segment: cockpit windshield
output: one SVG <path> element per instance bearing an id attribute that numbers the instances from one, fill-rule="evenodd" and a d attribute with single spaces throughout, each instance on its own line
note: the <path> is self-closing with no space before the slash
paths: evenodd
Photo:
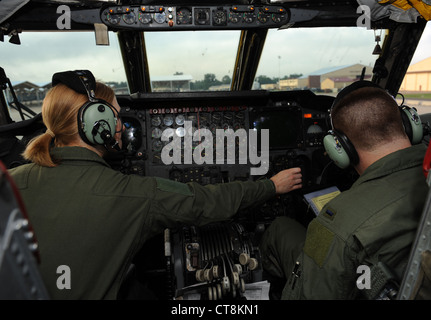
<path id="1" fill-rule="evenodd" d="M 316 92 L 322 92 L 335 91 L 346 86 L 359 77 L 363 68 L 366 67 L 365 78 L 371 79 L 372 70 L 379 53 L 377 45 L 381 47 L 387 30 L 369 30 L 357 27 L 320 27 L 322 28 L 269 29 L 255 79 L 254 88 L 269 90 L 311 89 Z"/>
<path id="2" fill-rule="evenodd" d="M 235 63 L 236 54 L 240 35 L 240 31 L 206 31 L 192 32 L 188 31 L 170 32 L 145 32 L 145 41 L 147 52 L 151 84 L 153 92 L 167 91 L 176 92 L 186 91 L 229 90 Z"/>
<path id="3" fill-rule="evenodd" d="M 21 44 L 17 45 L 5 42 L 0 51 L 0 60 L 7 75 L 14 85 L 28 81 L 40 87 L 50 85 L 52 75 L 58 71 L 85 69 L 92 70 L 98 80 L 113 85 L 118 93 L 128 91 L 126 78 L 117 36 L 114 32 L 109 32 L 109 46 L 96 46 L 94 32 L 72 32 L 24 32 L 19 35 Z"/>
<path id="4" fill-rule="evenodd" d="M 357 27 L 333 28 L 272 29 L 268 31 L 252 89 L 277 90 L 285 90 L 309 88 L 317 92 L 336 89 L 360 75 L 361 70 L 366 66 L 366 76 L 371 77 L 373 64 L 378 55 L 372 54 L 376 46 L 383 43 L 386 30 L 369 30 Z M 241 32 L 237 30 L 199 31 L 144 32 L 145 44 L 152 92 L 214 91 L 231 90 L 231 83 L 233 76 Z M 98 79 L 113 86 L 119 94 L 129 93 L 124 67 L 116 33 L 109 31 L 109 45 L 96 45 L 93 32 L 24 32 L 20 37 L 21 45 L 7 44 L 0 53 L 0 57 L 6 72 L 14 84 L 31 80 L 40 87 L 49 84 L 52 74 L 60 70 L 91 69 Z"/>
<path id="5" fill-rule="evenodd" d="M 371 30 L 355 27 L 335 28 L 321 28 L 279 29 L 269 29 L 252 89 L 277 90 L 284 90 L 309 88 L 316 92 L 322 92 L 343 87 L 361 75 L 362 69 L 366 67 L 365 78 L 371 78 L 373 65 L 378 56 L 377 46 L 381 47 L 387 30 Z M 213 31 L 185 32 L 145 32 L 145 40 L 148 58 L 152 91 L 156 92 L 165 91 L 175 92 L 190 91 L 214 91 L 231 90 L 231 86 L 240 35 L 240 31 Z M 320 77 L 329 78 L 323 89 L 319 84 L 323 81 Z"/>

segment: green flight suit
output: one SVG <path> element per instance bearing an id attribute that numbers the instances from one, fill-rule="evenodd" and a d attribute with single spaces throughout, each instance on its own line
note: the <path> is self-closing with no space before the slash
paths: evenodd
<path id="1" fill-rule="evenodd" d="M 56 299 L 116 299 L 120 286 L 133 257 L 148 239 L 168 228 L 174 228 L 182 224 L 204 225 L 211 222 L 229 219 L 239 210 L 266 200 L 275 195 L 275 186 L 271 180 L 239 182 L 202 186 L 196 183 L 183 184 L 165 179 L 132 175 L 126 175 L 114 170 L 100 157 L 92 151 L 81 147 L 53 148 L 51 153 L 54 158 L 61 159 L 61 164 L 53 168 L 43 167 L 33 164 L 28 164 L 9 170 L 20 191 L 39 244 L 41 260 L 40 271 L 51 298 Z M 64 288 L 66 271 L 63 266 L 70 268 L 70 289 Z M 59 279 L 61 289 L 56 285 Z"/>
<path id="2" fill-rule="evenodd" d="M 429 189 L 422 171 L 422 165 L 426 150 L 425 145 L 419 144 L 390 154 L 371 165 L 358 179 L 349 190 L 345 191 L 329 202 L 309 225 L 306 231 L 301 226 L 296 229 L 298 234 L 295 240 L 291 233 L 289 240 L 283 225 L 291 225 L 287 219 L 279 219 L 266 231 L 261 244 L 264 268 L 277 277 L 284 276 L 287 280 L 282 293 L 282 299 L 354 299 L 363 297 L 361 290 L 370 290 L 357 286 L 356 281 L 364 274 L 356 269 L 362 265 L 371 266 L 379 261 L 385 263 L 401 279 L 408 260 L 411 246 L 415 238 L 417 227 Z M 300 253 L 295 257 L 290 253 L 292 248 Z M 287 249 L 286 241 L 292 241 Z M 274 245 L 277 239 L 281 244 Z"/>

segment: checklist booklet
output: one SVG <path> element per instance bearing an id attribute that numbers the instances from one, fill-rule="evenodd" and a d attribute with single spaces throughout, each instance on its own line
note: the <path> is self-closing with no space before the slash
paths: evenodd
<path id="1" fill-rule="evenodd" d="M 332 186 L 327 188 L 312 192 L 304 195 L 305 200 L 308 205 L 312 208 L 316 216 L 317 215 L 318 215 L 326 203 L 335 198 L 339 193 L 340 195 L 340 191 L 336 186 Z"/>

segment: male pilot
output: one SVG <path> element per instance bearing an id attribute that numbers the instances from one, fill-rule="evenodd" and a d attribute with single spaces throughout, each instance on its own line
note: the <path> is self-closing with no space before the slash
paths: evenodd
<path id="1" fill-rule="evenodd" d="M 421 123 L 414 114 L 410 120 L 402 120 L 403 111 L 386 91 L 369 81 L 359 81 L 340 91 L 331 109 L 332 130 L 325 139 L 325 147 L 332 159 L 342 167 L 353 166 L 360 176 L 350 189 L 343 192 L 328 203 L 306 229 L 298 223 L 285 217 L 275 220 L 266 231 L 261 242 L 264 269 L 273 276 L 287 280 L 281 295 L 281 299 L 340 299 L 375 298 L 375 293 L 356 285 L 356 282 L 361 274 L 357 272 L 359 266 L 372 267 L 382 263 L 401 280 L 406 266 L 428 189 L 422 170 L 422 165 L 427 147 L 421 143 L 414 145 L 422 140 Z M 411 136 L 412 132 L 420 135 Z"/>

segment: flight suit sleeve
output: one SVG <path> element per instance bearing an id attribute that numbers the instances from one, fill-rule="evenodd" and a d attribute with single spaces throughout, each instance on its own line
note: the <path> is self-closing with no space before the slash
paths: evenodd
<path id="1" fill-rule="evenodd" d="M 221 184 L 215 184 L 203 186 L 197 183 L 180 183 L 165 179 L 156 178 L 156 188 L 151 206 L 150 214 L 148 222 L 152 229 L 160 231 L 167 227 L 175 227 L 181 224 L 186 224 L 200 226 L 212 222 L 226 220 L 230 218 L 240 210 L 250 206 L 257 205 L 267 200 L 275 195 L 275 187 L 272 181 L 268 179 L 256 181 L 238 181 Z"/>

